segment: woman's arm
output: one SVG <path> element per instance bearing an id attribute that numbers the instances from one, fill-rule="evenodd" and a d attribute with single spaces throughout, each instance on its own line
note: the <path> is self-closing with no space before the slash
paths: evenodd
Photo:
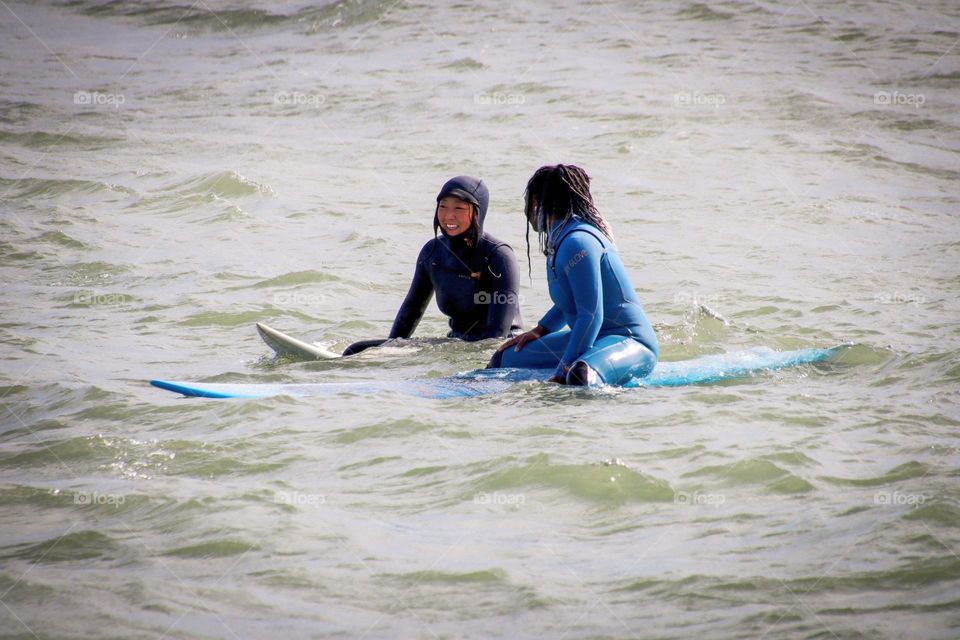
<path id="1" fill-rule="evenodd" d="M 493 285 L 493 291 L 486 292 L 489 296 L 486 326 L 489 328 L 484 338 L 508 336 L 515 321 L 520 317 L 519 308 L 519 275 L 516 260 L 512 249 L 507 245 L 500 245 L 495 249 L 490 258 L 488 266 L 489 271 L 487 275 L 493 276 L 490 281 Z"/>
<path id="2" fill-rule="evenodd" d="M 409 338 L 414 332 L 419 323 L 434 292 L 434 288 L 428 272 L 427 263 L 432 252 L 434 240 L 431 240 L 422 248 L 417 260 L 414 276 L 407 294 L 397 314 L 390 333 L 389 338 Z"/>
<path id="3" fill-rule="evenodd" d="M 546 329 L 551 333 L 562 329 L 566 322 L 562 311 L 554 304 L 544 315 L 538 324 Z"/>

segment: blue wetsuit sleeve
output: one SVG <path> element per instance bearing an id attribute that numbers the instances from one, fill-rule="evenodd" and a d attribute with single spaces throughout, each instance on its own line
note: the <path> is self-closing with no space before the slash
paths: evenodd
<path id="1" fill-rule="evenodd" d="M 514 323 L 519 317 L 519 275 L 515 257 L 511 248 L 506 245 L 499 245 L 490 257 L 488 267 L 494 278 L 495 290 L 490 293 L 489 305 L 486 324 L 488 328 L 486 338 L 499 338 L 508 336 Z"/>
<path id="2" fill-rule="evenodd" d="M 551 333 L 555 332 L 563 328 L 566 323 L 563 313 L 555 304 L 541 319 L 538 324 L 545 328 Z"/>
<path id="3" fill-rule="evenodd" d="M 567 347 L 556 372 L 562 375 L 564 366 L 569 366 L 593 346 L 598 336 L 604 319 L 602 282 L 601 277 L 601 259 L 605 251 L 599 241 L 591 235 L 584 233 L 572 233 L 561 246 L 557 258 L 557 268 L 568 281 L 576 306 L 576 319 L 572 327 Z"/>
<path id="4" fill-rule="evenodd" d="M 413 334 L 423 315 L 435 290 L 428 271 L 428 263 L 433 246 L 433 239 L 422 248 L 418 257 L 412 282 L 405 298 L 396 316 L 389 337 L 393 338 L 408 338 Z"/>

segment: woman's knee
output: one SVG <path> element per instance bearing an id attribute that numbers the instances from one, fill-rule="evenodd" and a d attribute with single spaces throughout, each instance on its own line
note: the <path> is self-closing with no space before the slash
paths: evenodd
<path id="1" fill-rule="evenodd" d="M 582 356 L 578 361 L 584 363 L 597 374 L 603 383 L 611 385 L 623 384 L 631 379 L 644 377 L 652 371 L 657 361 L 656 355 L 641 343 L 631 338 L 625 338 L 617 340 L 611 336 L 605 339 L 606 344 Z"/>

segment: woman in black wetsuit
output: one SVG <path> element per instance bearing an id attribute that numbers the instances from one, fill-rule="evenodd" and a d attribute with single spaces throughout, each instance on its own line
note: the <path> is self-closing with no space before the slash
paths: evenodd
<path id="1" fill-rule="evenodd" d="M 458 176 L 446 182 L 437 196 L 437 205 L 433 222 L 435 237 L 427 242 L 419 253 L 412 283 L 392 326 L 389 338 L 409 338 L 415 330 L 435 292 L 439 310 L 449 317 L 450 330 L 446 336 L 468 341 L 508 337 L 523 329 L 519 306 L 519 276 L 513 248 L 482 231 L 489 201 L 488 189 L 481 179 L 468 176 Z M 343 354 L 349 355 L 383 343 L 381 339 L 352 344 Z M 438 228 L 443 235 L 437 237 Z"/>

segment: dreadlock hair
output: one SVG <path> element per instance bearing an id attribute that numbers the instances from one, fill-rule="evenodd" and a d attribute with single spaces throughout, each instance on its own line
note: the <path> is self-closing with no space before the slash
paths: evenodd
<path id="1" fill-rule="evenodd" d="M 527 224 L 526 236 L 528 267 L 528 276 L 532 273 L 530 263 L 530 218 L 535 215 L 537 220 L 539 244 L 541 251 L 544 255 L 551 255 L 554 248 L 550 246 L 549 231 L 546 222 L 552 218 L 565 222 L 574 215 L 598 228 L 612 243 L 614 239 L 611 227 L 596 207 L 589 189 L 590 177 L 582 168 L 574 165 L 557 164 L 540 167 L 528 181 L 524 195 Z"/>

